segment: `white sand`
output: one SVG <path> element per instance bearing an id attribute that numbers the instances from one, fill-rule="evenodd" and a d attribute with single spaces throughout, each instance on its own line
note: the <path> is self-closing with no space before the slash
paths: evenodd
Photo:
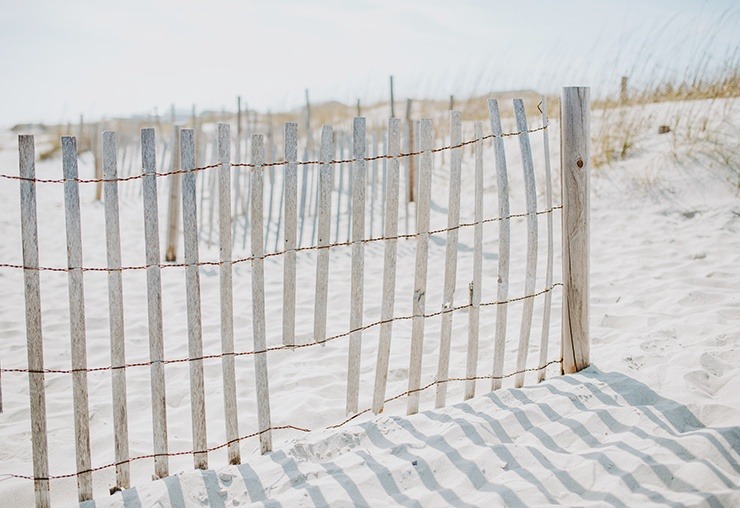
<path id="1" fill-rule="evenodd" d="M 339 430 L 310 433 L 275 432 L 275 452 L 259 457 L 255 439 L 242 442 L 243 466 L 226 467 L 222 450 L 210 455 L 214 471 L 192 472 L 190 456 L 171 459 L 171 478 L 148 483 L 152 463 L 147 459 L 132 464 L 135 488 L 108 498 L 105 492 L 115 482 L 111 468 L 95 475 L 96 505 L 231 505 L 272 500 L 283 505 L 494 504 L 699 504 L 732 506 L 740 503 L 740 351 L 740 201 L 725 177 L 729 169 L 681 145 L 676 163 L 670 135 L 656 136 L 657 124 L 667 123 L 676 107 L 653 110 L 635 156 L 608 169 L 595 170 L 592 181 L 592 370 L 520 390 L 508 389 L 486 396 L 490 382 L 478 382 L 479 398 L 441 410 L 404 418 L 404 399 L 388 405 L 384 416 L 362 419 Z M 346 339 L 328 345 L 269 356 L 273 424 L 319 428 L 342 420 L 346 378 Z M 22 375 L 7 373 L 2 380 L 4 412 L 0 417 L 0 473 L 31 473 L 27 383 Z M 0 360 L 5 368 L 26 366 L 21 273 L 3 268 L 0 272 Z M 47 376 L 51 474 L 75 471 L 69 376 Z M 43 274 L 42 279 L 46 367 L 69 369 L 66 274 Z M 88 273 L 86 283 L 89 366 L 109 364 L 106 276 Z M 66 266 L 61 190 L 41 186 L 39 197 L 42 265 Z M 93 466 L 113 461 L 109 373 L 90 375 Z M 190 450 L 190 416 L 187 365 L 167 367 L 170 451 Z M 171 359 L 185 356 L 184 277 L 179 269 L 164 270 L 166 355 Z M 148 369 L 128 370 L 132 456 L 151 453 Z M 148 354 L 143 273 L 125 276 L 128 361 L 146 361 Z M 337 250 L 331 260 L 329 335 L 347 330 L 350 251 Z M 17 185 L 0 181 L 0 262 L 20 262 Z M 92 189 L 83 191 L 85 265 L 104 266 L 102 206 L 92 203 Z M 308 341 L 312 327 L 315 257 L 299 256 L 298 340 Z M 204 268 L 202 275 L 206 353 L 218 353 L 218 271 Z M 124 265 L 143 261 L 141 204 L 134 195 L 123 205 Z M 252 350 L 248 266 L 240 265 L 235 272 L 237 349 Z M 406 390 L 410 321 L 395 322 L 388 395 Z M 224 442 L 219 362 L 206 363 L 209 446 Z M 237 360 L 241 435 L 256 430 L 252 359 L 243 356 Z M 378 320 L 380 304 L 382 245 L 366 248 L 366 322 Z M 268 294 L 268 344 L 279 344 L 282 263 L 274 259 L 266 263 L 266 278 L 275 290 Z M 396 315 L 409 315 L 414 242 L 399 243 L 399 276 Z M 444 236 L 432 242 L 427 311 L 441 307 Z M 364 333 L 360 407 L 370 406 L 377 336 L 375 329 Z M 496 224 L 486 228 L 483 301 L 495 300 Z M 454 314 L 452 376 L 463 376 L 468 314 Z M 465 302 L 470 278 L 472 231 L 462 231 L 456 302 Z M 495 309 L 482 312 L 479 373 L 490 374 Z M 32 485 L 23 479 L 0 479 L 0 498 L 21 506 L 33 502 Z M 432 380 L 436 370 L 439 321 L 427 322 L 423 384 Z M 512 177 L 512 213 L 522 211 L 523 197 L 516 139 L 506 141 Z M 522 305 L 510 305 L 506 372 L 512 371 Z M 0 160 L 3 174 L 17 171 L 14 138 L 4 133 Z M 486 148 L 487 217 L 496 214 L 491 151 Z M 445 172 L 438 160 L 433 184 L 435 205 L 446 208 Z M 520 297 L 523 286 L 523 256 L 514 256 L 510 295 Z M 74 502 L 75 480 L 52 483 L 54 500 Z M 549 358 L 558 357 L 560 292 L 557 288 Z M 542 312 L 538 298 L 528 366 L 535 366 Z M 524 222 L 513 221 L 513 252 L 523 252 Z M 59 159 L 37 165 L 41 178 L 61 174 Z M 449 403 L 462 401 L 462 382 L 449 385 Z M 533 136 L 538 175 L 542 173 L 540 137 Z M 541 246 L 537 290 L 544 287 L 544 250 Z M 422 410 L 432 408 L 434 389 L 422 394 Z M 472 180 L 471 156 L 466 154 L 464 185 Z M 557 129 L 552 129 L 553 162 L 557 160 Z M 433 227 L 443 225 L 444 213 L 433 214 Z M 202 259 L 216 259 L 214 249 L 202 251 Z M 90 175 L 89 161 L 83 157 L 82 175 Z M 468 201 L 462 220 L 469 220 L 472 210 Z"/>

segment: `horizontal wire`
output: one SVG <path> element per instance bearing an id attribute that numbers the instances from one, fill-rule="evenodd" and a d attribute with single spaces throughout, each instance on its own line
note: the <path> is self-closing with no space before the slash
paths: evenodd
<path id="1" fill-rule="evenodd" d="M 165 365 L 217 359 L 228 357 L 248 356 L 278 351 L 303 349 L 325 344 L 350 335 L 356 332 L 365 331 L 383 324 L 398 321 L 410 320 L 417 316 L 425 319 L 474 307 L 469 303 L 427 314 L 399 316 L 374 322 L 319 340 L 300 344 L 275 346 L 255 351 L 227 352 L 188 358 L 139 362 L 116 366 L 108 366 L 79 369 L 47 369 L 1 368 L 0 372 L 5 373 L 59 374 L 71 374 L 77 372 L 98 372 L 150 366 L 154 364 L 161 364 Z M 537 297 L 549 292 L 563 283 L 558 282 L 536 293 L 499 301 L 483 302 L 478 305 L 482 307 L 503 305 Z"/>
<path id="2" fill-rule="evenodd" d="M 208 453 L 224 448 L 232 444 L 256 437 L 268 432 L 280 430 L 294 430 L 305 433 L 321 429 L 311 429 L 288 424 L 286 425 L 272 426 L 266 429 L 241 436 L 224 443 L 210 447 L 204 450 L 195 450 L 142 455 L 130 458 L 124 461 L 110 463 L 74 473 L 59 475 L 50 475 L 46 477 L 38 477 L 11 473 L 1 474 L 3 476 L 28 480 L 41 481 L 64 479 L 94 472 L 141 460 L 159 457 L 170 457 Z M 520 374 L 538 371 L 554 364 L 559 364 L 563 361 L 559 359 L 550 361 L 543 365 L 536 367 L 524 369 L 499 376 L 490 375 L 486 376 L 456 377 L 433 381 L 422 387 L 406 391 L 384 400 L 384 404 L 415 393 L 421 392 L 440 384 L 451 382 L 486 380 L 496 379 L 501 380 Z M 372 408 L 367 408 L 338 423 L 323 428 L 329 430 L 340 428 L 357 418 L 372 411 Z"/>
<path id="3" fill-rule="evenodd" d="M 260 257 L 249 256 L 229 261 L 201 261 L 194 263 L 162 263 L 127 266 L 118 268 L 98 267 L 74 267 L 70 268 L 41 266 L 37 267 L 31 267 L 20 264 L 0 263 L 0 268 L 56 272 L 69 272 L 75 270 L 79 270 L 83 272 L 117 272 L 143 270 L 153 267 L 166 268 L 174 268 L 212 266 L 219 266 L 230 263 L 234 265 L 256 260 L 285 255 L 289 252 L 303 252 L 351 246 L 354 241 L 338 242 L 323 246 L 311 246 L 299 247 L 292 250 L 286 250 L 268 253 Z M 427 235 L 435 235 L 473 226 L 517 218 L 527 217 L 530 213 L 519 213 L 501 217 L 494 217 L 468 223 L 462 223 L 456 226 L 429 231 Z M 360 240 L 364 244 L 383 241 L 418 238 L 422 233 L 414 233 L 410 234 L 403 234 L 390 237 L 376 237 Z M 561 204 L 548 209 L 535 212 L 534 215 L 546 215 L 563 208 Z"/>
<path id="4" fill-rule="evenodd" d="M 63 184 L 69 182 L 73 182 L 85 184 L 90 183 L 105 183 L 124 182 L 141 179 L 147 176 L 164 177 L 187 173 L 191 173 L 221 167 L 221 162 L 207 166 L 163 172 L 143 173 L 124 177 L 83 179 L 78 178 L 72 179 L 52 179 L 30 178 L 14 175 L 0 174 L 0 178 L 46 184 Z M 492 134 L 460 143 L 432 149 L 432 153 L 461 148 L 465 146 L 489 139 L 500 137 L 502 138 L 532 133 L 547 129 L 549 124 L 544 124 L 543 126 L 523 131 L 510 132 L 499 135 Z M 250 167 L 248 168 L 282 166 L 290 164 L 302 165 L 339 164 L 356 162 L 358 159 L 344 159 L 325 162 L 317 160 L 289 162 L 285 160 L 257 165 L 250 163 L 230 163 L 230 167 Z M 397 155 L 378 155 L 361 159 L 367 162 L 383 159 L 395 159 L 421 155 L 424 151 L 401 153 Z"/>

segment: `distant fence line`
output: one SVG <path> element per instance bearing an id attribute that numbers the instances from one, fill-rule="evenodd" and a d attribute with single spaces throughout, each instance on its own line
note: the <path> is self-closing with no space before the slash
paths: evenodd
<path id="1" fill-rule="evenodd" d="M 118 177 L 115 132 L 102 133 L 103 178 L 79 179 L 75 138 L 62 137 L 64 179 L 38 179 L 35 175 L 34 136 L 19 136 L 20 175 L 0 175 L 20 182 L 23 264 L 1 263 L 0 267 L 24 270 L 29 368 L 1 368 L 0 373 L 28 373 L 33 453 L 33 475 L 9 474 L 34 481 L 37 506 L 50 506 L 50 480 L 77 477 L 79 501 L 93 499 L 92 472 L 116 467 L 116 488 L 130 487 L 130 462 L 153 458 L 155 477 L 169 476 L 168 457 L 192 454 L 195 468 L 207 469 L 209 452 L 227 447 L 229 464 L 241 463 L 239 441 L 258 436 L 262 453 L 272 450 L 272 430 L 310 430 L 296 425 L 272 425 L 266 353 L 310 347 L 348 337 L 346 420 L 327 428 L 339 428 L 365 413 L 380 413 L 386 403 L 407 396 L 407 414 L 419 412 L 419 393 L 436 386 L 435 407 L 444 407 L 448 382 L 466 381 L 464 399 L 474 396 L 476 380 L 491 380 L 494 391 L 505 378 L 515 376 L 515 386 L 522 386 L 526 372 L 537 372 L 541 382 L 548 366 L 561 363 L 561 372 L 574 372 L 588 365 L 588 349 L 588 88 L 565 88 L 563 94 L 562 153 L 563 205 L 553 205 L 547 131 L 548 119 L 543 97 L 542 126 L 528 130 L 522 100 L 514 99 L 518 131 L 503 134 L 496 100 L 488 100 L 492 134 L 483 137 L 481 122 L 475 123 L 476 139 L 461 141 L 461 113 L 450 112 L 451 144 L 433 149 L 432 120 L 422 119 L 419 125 L 419 150 L 400 151 L 400 119 L 388 120 L 387 154 L 366 156 L 365 118 L 354 118 L 352 157 L 335 160 L 331 126 L 322 128 L 320 160 L 297 161 L 297 124 L 286 124 L 285 161 L 264 163 L 264 136 L 251 135 L 251 163 L 231 163 L 229 125 L 219 124 L 216 147 L 218 163 L 196 168 L 194 131 L 180 129 L 179 170 L 156 172 L 154 129 L 141 130 L 142 174 Z M 72 375 L 76 444 L 76 473 L 49 475 L 44 374 Z M 68 272 L 72 369 L 44 369 L 39 271 Z M 42 267 L 38 263 L 36 183 L 64 184 L 68 268 Z M 108 272 L 111 366 L 87 367 L 83 271 Z M 112 371 L 115 462 L 94 468 L 91 462 L 87 372 Z M 121 271 L 146 270 L 150 361 L 126 363 Z M 161 267 L 185 267 L 188 341 L 188 358 L 168 359 L 164 357 Z M 149 366 L 151 372 L 153 453 L 133 457 L 129 456 L 126 369 Z M 190 451 L 168 451 L 165 364 L 189 363 L 193 447 Z M 103 183 L 108 267 L 83 267 L 82 258 L 79 188 L 80 183 Z M 142 179 L 146 264 L 122 267 L 117 183 Z M 329 249 L 351 246 L 351 273 L 349 330 L 326 336 Z M 156 177 L 173 176 L 170 196 L 181 209 L 185 262 L 175 264 L 161 263 Z M 313 341 L 295 342 L 296 300 L 296 252 L 317 251 Z M 220 266 L 221 354 L 204 355 L 199 270 L 203 266 Z M 251 262 L 253 351 L 234 350 L 233 264 Z M 219 261 L 200 261 L 196 171 L 216 170 L 209 196 L 218 213 Z M 207 446 L 203 360 L 222 360 L 226 443 Z M 284 258 L 282 345 L 268 347 L 266 339 L 264 260 L 275 255 Z M 364 244 L 384 242 L 381 320 L 363 324 Z M 284 250 L 266 252 L 264 168 L 285 165 L 281 196 Z M 408 390 L 387 399 L 388 359 L 394 321 L 411 320 Z M 253 355 L 258 431 L 240 436 L 234 357 Z M 415 265 L 406 269 L 415 278 L 412 315 L 394 316 L 397 246 L 399 239 L 416 239 Z M 432 154 L 451 151 L 447 228 L 430 229 Z M 315 187 L 315 219 L 312 245 L 300 247 L 297 165 L 320 165 Z M 352 164 L 347 241 L 330 243 L 335 164 Z M 430 235 L 446 233 L 443 303 L 440 311 L 426 312 L 425 302 Z M 367 161 L 389 160 L 382 196 L 382 237 L 366 237 L 365 226 L 374 216 L 366 217 Z M 526 276 L 523 296 L 509 297 L 510 219 L 526 218 L 527 228 Z M 418 173 L 410 178 L 417 186 L 414 233 L 399 234 L 399 158 L 419 157 Z M 362 332 L 380 327 L 372 407 L 362 410 L 358 408 Z M 510 214 L 507 165 L 502 138 L 519 137 L 526 196 L 526 213 Z M 496 300 L 481 301 L 483 224 L 500 222 Z M 474 227 L 473 274 L 468 303 L 454 305 L 459 229 Z M 478 375 L 479 308 L 497 306 L 492 375 Z M 422 348 L 425 319 L 441 317 L 438 371 L 433 382 L 421 386 Z M 466 376 L 449 376 L 452 316 L 456 311 L 468 309 Z M 498 198 L 498 216 L 483 218 L 483 176 L 482 141 L 493 138 Z M 475 145 L 474 222 L 460 223 L 462 147 Z M 503 373 L 508 303 L 524 302 L 515 371 Z M 551 291 L 561 285 L 564 291 L 561 358 L 548 360 Z M 543 131 L 545 145 L 546 209 L 538 210 L 529 133 Z M 251 256 L 233 259 L 234 211 L 249 209 Z M 532 324 L 533 299 L 545 296 L 538 367 L 526 368 Z M 563 209 L 563 282 L 553 282 L 553 211 Z M 538 216 L 547 217 L 547 259 L 545 288 L 536 291 Z M 249 184 L 243 188 L 232 167 L 250 167 Z M 304 173 L 303 202 L 308 191 Z"/>

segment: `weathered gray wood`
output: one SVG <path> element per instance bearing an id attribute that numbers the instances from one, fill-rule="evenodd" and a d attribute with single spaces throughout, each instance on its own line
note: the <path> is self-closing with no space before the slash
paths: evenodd
<path id="1" fill-rule="evenodd" d="M 194 455 L 194 468 L 199 469 L 208 469 L 207 446 L 203 363 L 202 359 L 192 360 L 203 356 L 199 268 L 197 264 L 199 260 L 196 199 L 195 172 L 189 171 L 182 174 L 182 205 L 185 272 L 188 337 L 188 347 L 190 379 L 192 431 Z M 195 149 L 194 130 L 183 128 L 180 132 L 180 156 L 183 170 L 191 170 L 195 167 Z"/>
<path id="2" fill-rule="evenodd" d="M 545 128 L 543 132 L 545 179 L 546 207 L 551 212 L 547 214 L 547 248 L 546 275 L 545 288 L 551 288 L 553 281 L 553 269 L 554 245 L 553 221 L 552 208 L 553 204 L 552 191 L 552 179 L 550 161 L 549 138 L 549 129 Z M 540 346 L 538 382 L 545 380 L 546 370 L 545 366 L 548 361 L 548 352 L 551 311 L 552 292 L 548 291 L 544 296 L 543 319 Z M 547 107 L 546 98 L 543 94 L 541 101 L 542 121 L 544 126 L 548 124 Z"/>
<path id="3" fill-rule="evenodd" d="M 329 275 L 329 254 L 331 218 L 331 203 L 333 179 L 333 167 L 331 163 L 334 153 L 332 138 L 332 127 L 324 124 L 321 135 L 321 156 L 319 196 L 318 239 L 317 245 L 319 249 L 317 255 L 314 324 L 314 341 L 323 341 L 326 337 L 327 304 Z"/>
<path id="4" fill-rule="evenodd" d="M 76 141 L 74 137 L 64 136 L 62 140 L 62 156 L 64 179 L 65 222 L 67 243 L 69 303 L 70 316 L 71 355 L 74 413 L 78 498 L 80 502 L 92 499 L 92 475 L 91 470 L 87 367 L 84 292 L 83 273 L 81 269 L 83 265 L 81 234 L 81 224 Z"/>
<path id="5" fill-rule="evenodd" d="M 18 138 L 19 154 L 19 176 L 25 179 L 20 181 L 21 222 L 24 275 L 26 327 L 30 410 L 34 484 L 36 507 L 46 508 L 50 505 L 47 430 L 44 373 L 44 363 L 40 290 L 38 242 L 37 209 L 35 178 L 35 153 L 34 136 L 21 134 Z"/>
<path id="6" fill-rule="evenodd" d="M 589 314 L 589 229 L 590 207 L 589 182 L 590 174 L 590 89 L 586 87 L 564 87 L 562 93 L 561 157 L 563 210 L 563 265 L 562 269 L 563 283 L 562 358 L 563 373 L 574 373 L 587 367 L 590 363 Z"/>
<path id="7" fill-rule="evenodd" d="M 335 242 L 338 243 L 339 239 L 340 224 L 342 213 L 342 200 L 344 193 L 344 173 L 345 175 L 344 164 L 338 164 L 339 179 L 338 183 L 337 202 L 336 214 L 335 233 Z M 340 134 L 339 153 L 339 159 L 343 160 L 345 156 L 344 136 Z"/>
<path id="8" fill-rule="evenodd" d="M 525 197 L 527 213 L 527 245 L 524 295 L 533 295 L 535 291 L 537 262 L 538 240 L 538 227 L 536 186 L 534 168 L 525 110 L 522 99 L 514 99 L 513 103 L 518 132 L 522 132 L 518 136 L 522 161 L 525 189 Z M 517 356 L 517 374 L 515 378 L 515 387 L 523 386 L 525 374 L 523 371 L 526 367 L 531 332 L 534 301 L 533 296 L 524 300 L 522 308 L 522 316 Z"/>
<path id="9" fill-rule="evenodd" d="M 180 212 L 179 208 L 181 183 L 181 176 L 178 172 L 167 177 L 170 185 L 168 207 L 168 220 L 166 241 L 165 260 L 169 262 L 174 262 L 177 258 L 177 246 L 179 223 L 179 216 Z M 171 172 L 178 171 L 181 169 L 181 156 L 178 146 L 180 135 L 180 125 L 173 125 L 173 147 L 171 161 Z"/>
<path id="10" fill-rule="evenodd" d="M 264 145 L 263 134 L 252 134 L 252 167 L 251 172 L 251 243 L 252 265 L 253 345 L 255 351 L 266 351 L 264 264 L 263 215 L 263 177 Z M 255 362 L 256 394 L 258 417 L 258 429 L 260 433 L 260 447 L 262 454 L 272 450 L 270 407 L 267 362 L 267 356 L 266 352 L 254 354 Z"/>
<path id="11" fill-rule="evenodd" d="M 461 176 L 461 171 L 463 148 L 455 148 L 451 150 L 450 163 L 450 176 L 448 206 L 448 228 L 446 245 L 445 268 L 441 323 L 439 357 L 437 375 L 437 380 L 441 381 L 436 387 L 435 408 L 442 408 L 446 402 L 447 385 L 445 381 L 449 374 L 449 361 L 451 345 L 452 323 L 457 267 L 457 255 L 459 231 Z M 459 145 L 462 141 L 462 113 L 458 111 L 450 111 L 450 146 Z"/>
<path id="12" fill-rule="evenodd" d="M 433 131 L 431 119 L 420 119 L 420 146 L 422 153 L 420 157 L 419 178 L 419 192 L 416 204 L 416 220 L 417 242 L 415 268 L 415 276 L 412 315 L 413 313 L 410 353 L 409 382 L 408 388 L 410 392 L 407 404 L 407 414 L 414 414 L 418 412 L 420 387 L 425 317 L 424 319 L 427 275 L 431 189 Z"/>
<path id="13" fill-rule="evenodd" d="M 103 196 L 103 173 L 99 139 L 100 133 L 100 124 L 96 123 L 91 126 L 91 151 L 93 155 L 94 173 L 95 179 L 99 180 L 96 184 L 95 197 L 95 201 L 101 201 Z"/>
<path id="14" fill-rule="evenodd" d="M 385 205 L 387 198 L 387 183 L 388 159 L 382 159 L 382 163 L 381 204 L 381 231 L 385 231 L 386 211 Z M 382 154 L 388 154 L 388 137 L 386 132 L 382 132 Z"/>
<path id="15" fill-rule="evenodd" d="M 400 162 L 397 157 L 400 153 L 400 133 L 401 123 L 400 119 L 390 119 L 388 133 L 388 155 L 395 157 L 391 159 L 384 174 L 384 184 L 388 187 L 383 189 L 384 203 L 384 229 L 383 233 L 385 238 L 381 318 L 373 400 L 373 411 L 376 415 L 382 411 L 386 392 L 392 330 L 392 321 L 394 309 L 396 281 L 397 247 L 398 220 L 399 182 L 399 166 Z"/>
<path id="16" fill-rule="evenodd" d="M 285 210 L 284 245 L 285 255 L 284 259 L 283 302 L 283 344 L 289 346 L 295 345 L 295 316 L 296 294 L 296 263 L 297 207 L 297 147 L 298 127 L 297 123 L 286 123 L 284 127 L 285 131 L 285 159 L 287 163 L 284 174 L 285 184 L 285 197 L 284 204 Z"/>
<path id="17" fill-rule="evenodd" d="M 370 189 L 371 193 L 370 206 L 370 226 L 369 237 L 374 238 L 374 227 L 376 211 L 376 198 L 377 190 L 378 168 L 378 159 L 374 159 L 372 162 L 370 174 Z M 378 150 L 377 133 L 374 131 L 372 135 L 372 156 L 374 157 L 378 155 Z"/>
<path id="18" fill-rule="evenodd" d="M 145 244 L 147 272 L 147 299 L 148 315 L 150 370 L 152 398 L 153 446 L 156 477 L 161 478 L 168 476 L 168 456 L 166 406 L 166 390 L 164 364 L 164 354 L 162 308 L 159 229 L 156 173 L 155 134 L 154 129 L 148 128 L 141 131 L 142 166 L 145 175 L 143 179 L 143 201 Z"/>
<path id="19" fill-rule="evenodd" d="M 475 395 L 476 382 L 473 378 L 477 376 L 477 371 L 479 340 L 479 327 L 482 284 L 482 275 L 483 191 L 484 187 L 483 172 L 483 131 L 481 122 L 476 122 L 474 126 L 474 136 L 478 141 L 474 144 L 475 158 L 474 233 L 473 279 L 470 285 L 470 308 L 468 318 L 468 339 L 466 365 L 466 380 L 464 399 L 468 400 Z"/>
<path id="20" fill-rule="evenodd" d="M 230 162 L 231 148 L 230 129 L 228 124 L 218 124 L 218 160 L 220 165 L 218 169 L 219 229 L 220 257 L 220 308 L 221 326 L 222 368 L 224 391 L 224 410 L 229 464 L 240 464 L 240 452 L 238 439 L 238 412 L 237 408 L 234 345 L 232 262 L 231 224 L 231 196 L 230 181 L 231 171 Z"/>
<path id="21" fill-rule="evenodd" d="M 415 198 L 415 170 L 416 156 L 407 156 L 407 202 L 414 202 Z M 415 148 L 413 122 L 411 117 L 412 113 L 412 99 L 408 98 L 406 105 L 406 126 L 408 135 L 407 138 L 407 153 L 413 153 Z M 408 222 L 407 224 L 407 234 L 408 232 Z"/>
<path id="22" fill-rule="evenodd" d="M 362 332 L 356 329 L 361 328 L 363 321 L 364 265 L 364 245 L 362 241 L 365 235 L 365 206 L 366 172 L 366 119 L 362 117 L 355 117 L 353 124 L 353 143 L 352 192 L 352 255 L 350 310 L 350 327 L 348 369 L 348 377 L 346 407 L 346 412 L 350 414 L 358 411 Z"/>
<path id="23" fill-rule="evenodd" d="M 508 296 L 510 257 L 510 224 L 509 189 L 507 167 L 498 102 L 494 99 L 488 99 L 488 105 L 490 121 L 493 138 L 497 186 L 499 224 L 499 235 L 497 289 L 497 302 L 505 302 Z M 495 342 L 494 346 L 492 390 L 496 390 L 501 387 L 501 378 L 503 371 L 507 322 L 507 304 L 501 303 L 497 306 Z"/>
<path id="24" fill-rule="evenodd" d="M 104 183 L 104 191 L 107 253 L 108 281 L 109 317 L 111 360 L 111 375 L 116 465 L 116 484 L 120 489 L 130 488 L 130 478 L 126 387 L 125 356 L 124 322 L 121 262 L 121 251 L 118 186 L 116 179 L 118 175 L 117 166 L 116 133 L 105 130 L 102 134 L 102 164 Z"/>

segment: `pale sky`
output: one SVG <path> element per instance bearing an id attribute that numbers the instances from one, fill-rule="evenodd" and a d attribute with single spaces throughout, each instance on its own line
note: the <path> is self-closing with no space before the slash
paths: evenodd
<path id="1" fill-rule="evenodd" d="M 388 75 L 394 75 L 396 98 L 440 98 L 530 87 L 548 93 L 568 85 L 591 85 L 597 94 L 614 93 L 623 74 L 654 81 L 656 75 L 680 75 L 702 63 L 711 68 L 731 60 L 737 65 L 740 40 L 740 9 L 733 0 L 534 0 L 530 1 L 460 0 L 262 0 L 129 0 L 113 2 L 96 0 L 0 0 L 0 126 L 29 121 L 75 122 L 82 113 L 88 118 L 168 111 L 172 103 L 182 110 L 235 108 L 237 94 L 252 108 L 277 111 L 301 105 L 307 87 L 313 101 L 373 102 L 388 97 Z"/>

